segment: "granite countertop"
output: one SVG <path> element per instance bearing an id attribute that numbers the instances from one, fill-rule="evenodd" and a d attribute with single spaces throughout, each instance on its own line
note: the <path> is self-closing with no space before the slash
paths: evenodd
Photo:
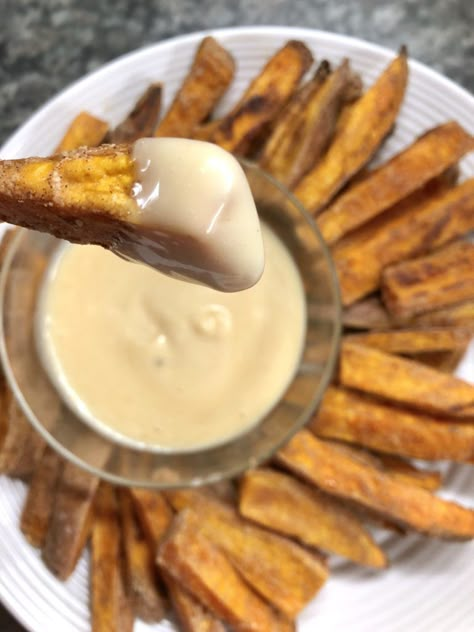
<path id="1" fill-rule="evenodd" d="M 359 37 L 397 49 L 402 42 L 408 44 L 411 56 L 440 71 L 474 93 L 474 3 L 470 0 L 306 0 L 195 0 L 0 0 L 1 15 L 0 28 L 0 144 L 45 101 L 71 82 L 117 56 L 142 46 L 176 35 L 203 29 L 229 26 L 274 24 L 311 27 Z M 5 632 L 20 632 L 24 629 L 0 606 L 0 631 Z"/>

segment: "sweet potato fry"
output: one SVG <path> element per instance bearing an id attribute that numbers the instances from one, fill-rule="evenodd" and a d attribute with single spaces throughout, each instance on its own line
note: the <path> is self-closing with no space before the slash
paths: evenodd
<path id="1" fill-rule="evenodd" d="M 390 330 L 347 335 L 343 338 L 348 341 L 378 349 L 387 353 L 413 355 L 429 352 L 452 351 L 465 348 L 473 336 L 473 332 L 469 329 L 432 327 L 424 329 L 413 329 Z"/>
<path id="2" fill-rule="evenodd" d="M 375 330 L 386 329 L 392 326 L 392 320 L 386 309 L 378 296 L 372 296 L 347 306 L 342 313 L 343 326 L 353 329 L 364 330 Z"/>
<path id="3" fill-rule="evenodd" d="M 413 359 L 434 369 L 447 373 L 453 373 L 456 369 L 466 352 L 466 347 L 460 347 L 459 349 L 452 351 L 428 352 L 419 354 L 412 356 Z"/>
<path id="4" fill-rule="evenodd" d="M 382 276 L 382 298 L 388 310 L 397 317 L 408 318 L 417 314 L 474 299 L 474 244 L 459 241 L 442 248 L 428 255 L 394 265 L 385 269 Z"/>
<path id="5" fill-rule="evenodd" d="M 347 98 L 354 100 L 361 88 L 360 79 L 350 69 L 349 61 L 346 59 L 333 73 L 329 75 L 329 63 L 322 61 L 313 79 L 302 87 L 291 100 L 278 119 L 271 135 L 265 145 L 260 161 L 261 166 L 289 188 L 293 188 L 306 173 L 322 156 L 332 138 L 341 109 Z"/>
<path id="6" fill-rule="evenodd" d="M 348 454 L 352 457 L 385 473 L 389 474 L 394 478 L 403 482 L 433 491 L 439 488 L 441 484 L 441 476 L 439 472 L 434 470 L 422 470 L 417 468 L 406 460 L 399 456 L 387 454 L 382 454 L 368 451 L 362 447 L 338 441 L 332 441 L 326 438 L 325 442 L 329 445 L 334 445 L 338 450 Z"/>
<path id="7" fill-rule="evenodd" d="M 90 532 L 92 517 L 93 502 L 99 480 L 87 472 L 68 462 L 64 466 L 54 496 L 54 504 L 42 553 L 43 560 L 52 573 L 62 580 L 66 580 L 73 571 L 80 556 Z"/>
<path id="8" fill-rule="evenodd" d="M 196 599 L 173 579 L 164 573 L 165 580 L 173 608 L 183 632 L 225 632 L 225 626 L 208 610 Z"/>
<path id="9" fill-rule="evenodd" d="M 149 86 L 128 115 L 110 134 L 106 141 L 113 143 L 131 143 L 142 137 L 152 136 L 158 121 L 161 106 L 162 86 L 160 83 L 154 83 Z"/>
<path id="10" fill-rule="evenodd" d="M 344 304 L 347 305 L 377 289 L 380 285 L 383 268 L 400 261 L 421 255 L 469 232 L 474 229 L 474 178 L 451 189 L 448 177 L 437 179 L 376 219 L 352 233 L 333 247 L 332 251 L 338 274 Z"/>
<path id="11" fill-rule="evenodd" d="M 204 493 L 191 490 L 182 490 L 167 493 L 175 509 L 190 507 L 199 515 L 201 528 L 204 534 L 227 555 L 244 579 L 260 594 L 288 617 L 293 618 L 315 595 L 327 579 L 327 568 L 320 559 L 289 540 L 255 526 L 240 518 L 232 508 Z"/>
<path id="12" fill-rule="evenodd" d="M 293 438 L 278 454 L 277 458 L 280 464 L 313 483 L 322 490 L 339 497 L 355 502 L 396 522 L 432 536 L 449 539 L 464 540 L 474 538 L 474 511 L 452 502 L 441 499 L 418 487 L 400 482 L 325 442 L 315 438 L 310 432 L 305 430 L 297 433 Z"/>
<path id="13" fill-rule="evenodd" d="M 190 70 L 183 82 L 170 107 L 155 132 L 155 136 L 188 137 L 196 126 L 203 122 L 212 111 L 232 81 L 235 69 L 235 63 L 229 52 L 225 49 L 212 37 L 206 37 L 202 41 L 197 50 Z"/>
<path id="14" fill-rule="evenodd" d="M 243 155 L 250 146 L 253 140 L 261 131 L 279 112 L 294 92 L 301 78 L 309 68 L 313 60 L 310 50 L 301 42 L 292 40 L 287 43 L 272 56 L 260 73 L 251 83 L 240 100 L 235 106 L 220 122 L 211 139 L 226 150 Z"/>
<path id="15" fill-rule="evenodd" d="M 96 495 L 92 533 L 91 589 L 91 596 L 92 632 L 133 632 L 133 618 L 130 602 L 126 594 L 121 556 L 121 537 L 118 504 L 114 488 L 107 484 L 101 483 Z"/>
<path id="16" fill-rule="evenodd" d="M 159 586 L 157 571 L 155 565 L 155 559 L 150 546 L 138 524 L 134 506 L 129 490 L 121 489 L 119 493 L 121 525 L 127 573 L 126 574 L 129 594 L 134 614 L 139 618 L 147 622 L 159 621 L 165 616 L 165 602 Z"/>
<path id="17" fill-rule="evenodd" d="M 75 117 L 60 143 L 56 148 L 54 153 L 60 153 L 76 149 L 83 146 L 92 147 L 100 145 L 107 133 L 108 129 L 108 124 L 104 121 L 86 112 L 81 112 Z"/>
<path id="18" fill-rule="evenodd" d="M 474 149 L 474 138 L 469 134 L 456 122 L 448 122 L 425 133 L 406 149 L 372 172 L 360 182 L 354 185 L 336 199 L 317 219 L 318 226 L 327 243 L 331 244 L 337 241 L 343 236 L 381 213 L 421 187 L 430 180 L 439 175 L 456 163 L 467 152 Z"/>
<path id="19" fill-rule="evenodd" d="M 360 564 L 376 568 L 388 566 L 386 556 L 376 544 L 357 516 L 336 499 L 297 480 L 293 477 L 270 469 L 260 469 L 245 473 L 241 481 L 239 507 L 241 514 L 247 518 L 263 526 L 288 536 L 296 538 L 304 544 L 322 549 L 328 552 L 340 555 Z"/>
<path id="20" fill-rule="evenodd" d="M 161 493 L 151 490 L 132 488 L 130 491 L 141 526 L 150 545 L 156 550 L 171 522 L 173 515 L 170 507 Z"/>
<path id="21" fill-rule="evenodd" d="M 293 629 L 291 624 L 280 617 L 259 597 L 251 589 L 233 567 L 223 552 L 204 535 L 201 528 L 202 516 L 186 508 L 175 519 L 169 532 L 165 537 L 159 549 L 158 564 L 178 582 L 214 613 L 235 628 L 248 632 L 285 632 Z"/>
<path id="22" fill-rule="evenodd" d="M 468 301 L 429 312 L 423 313 L 418 315 L 410 321 L 418 326 L 457 326 L 474 330 L 474 300 Z"/>
<path id="23" fill-rule="evenodd" d="M 264 145 L 259 161 L 262 168 L 273 175 L 281 182 L 288 186 L 290 172 L 294 156 L 298 154 L 298 147 L 302 140 L 300 130 L 308 117 L 308 106 L 315 98 L 331 71 L 329 63 L 324 59 L 319 65 L 313 77 L 297 90 L 275 120 L 270 135 Z"/>
<path id="24" fill-rule="evenodd" d="M 53 508 L 54 494 L 63 463 L 62 457 L 47 445 L 31 478 L 26 499 L 22 512 L 20 526 L 21 530 L 29 542 L 37 548 L 43 548 Z"/>
<path id="25" fill-rule="evenodd" d="M 411 412 L 343 388 L 329 387 L 326 392 L 320 409 L 310 423 L 309 428 L 317 435 L 324 438 L 331 438 L 358 444 L 374 450 L 389 454 L 432 461 L 447 459 L 458 462 L 468 462 L 474 459 L 474 425 L 463 423 L 458 423 L 454 420 L 442 420 L 433 416 Z"/>
<path id="26" fill-rule="evenodd" d="M 376 456 L 380 463 L 382 468 L 394 478 L 402 482 L 420 487 L 429 491 L 435 491 L 440 488 L 442 481 L 442 477 L 440 472 L 436 470 L 419 469 L 409 462 L 395 455 L 381 454 Z"/>
<path id="27" fill-rule="evenodd" d="M 33 427 L 27 419 L 19 406 L 9 386 L 4 382 L 1 388 L 3 392 L 1 396 L 2 411 L 0 413 L 2 420 L 0 424 L 0 474 L 4 474 L 14 478 L 28 479 L 34 471 L 44 451 L 45 443 L 42 437 Z"/>
<path id="28" fill-rule="evenodd" d="M 474 386 L 464 381 L 413 361 L 346 340 L 342 344 L 340 357 L 339 380 L 342 385 L 384 398 L 422 411 L 462 418 L 470 416 L 470 413 L 465 413 L 463 409 L 474 404 Z"/>
<path id="29" fill-rule="evenodd" d="M 316 214 L 321 210 L 348 181 L 356 173 L 368 162 L 378 148 L 393 125 L 403 99 L 408 75 L 407 54 L 403 48 L 400 53 L 390 64 L 370 89 L 351 107 L 345 123 L 340 129 L 323 158 L 304 177 L 294 190 L 295 194 L 309 211 Z"/>

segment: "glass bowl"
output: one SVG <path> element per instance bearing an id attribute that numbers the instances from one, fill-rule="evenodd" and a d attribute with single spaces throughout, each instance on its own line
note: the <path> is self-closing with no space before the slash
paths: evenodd
<path id="1" fill-rule="evenodd" d="M 170 453 L 124 445 L 101 433 L 83 421 L 63 401 L 52 385 L 38 358 L 34 336 L 35 308 L 43 275 L 60 242 L 49 235 L 20 229 L 7 249 L 0 279 L 1 320 L 0 325 L 0 350 L 6 376 L 23 411 L 35 428 L 60 455 L 92 473 L 116 484 L 155 488 L 178 487 L 211 483 L 237 474 L 266 460 L 306 424 L 317 408 L 333 373 L 337 358 L 341 324 L 339 292 L 335 270 L 329 253 L 313 221 L 294 197 L 277 182 L 253 164 L 242 161 L 262 221 L 266 222 L 283 241 L 292 255 L 303 281 L 307 306 L 307 321 L 306 336 L 299 366 L 290 385 L 275 406 L 259 423 L 244 434 L 217 446 L 192 452 Z"/>

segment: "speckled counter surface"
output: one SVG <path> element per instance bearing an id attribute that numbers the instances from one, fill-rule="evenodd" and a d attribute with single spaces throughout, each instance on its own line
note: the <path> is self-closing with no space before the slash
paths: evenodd
<path id="1" fill-rule="evenodd" d="M 71 82 L 117 56 L 147 44 L 177 35 L 203 29 L 229 26 L 274 24 L 310 27 L 355 36 L 396 49 L 402 43 L 408 43 L 411 56 L 440 71 L 474 93 L 474 2 L 470 0 L 246 0 L 200 0 L 0 0 L 0 144 L 45 101 Z M 0 632 L 22 632 L 22 628 L 0 606 Z"/>

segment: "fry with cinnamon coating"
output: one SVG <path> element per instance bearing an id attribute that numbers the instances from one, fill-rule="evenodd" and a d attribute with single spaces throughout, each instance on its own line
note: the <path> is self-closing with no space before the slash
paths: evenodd
<path id="1" fill-rule="evenodd" d="M 169 109 L 155 131 L 155 135 L 163 137 L 189 137 L 194 128 L 205 120 L 212 111 L 229 86 L 234 76 L 235 68 L 235 63 L 230 53 L 213 38 L 209 36 L 203 39 L 197 50 L 191 67 L 176 95 Z"/>
<path id="2" fill-rule="evenodd" d="M 349 96 L 353 100 L 357 97 L 356 83 L 360 89 L 357 76 L 350 69 L 349 62 L 346 58 L 334 72 L 329 74 L 329 65 L 323 61 L 320 65 L 313 79 L 301 88 L 283 111 L 277 121 L 270 137 L 266 143 L 260 159 L 261 166 L 289 188 L 293 188 L 307 172 L 321 157 L 332 139 L 341 108 Z"/>
<path id="3" fill-rule="evenodd" d="M 436 127 L 422 135 L 410 146 L 370 173 L 360 182 L 355 184 L 337 198 L 317 219 L 318 227 L 327 243 L 332 244 L 348 233 L 389 208 L 458 162 L 465 153 L 474 149 L 474 138 L 457 123 L 452 121 Z"/>
<path id="4" fill-rule="evenodd" d="M 273 120 L 294 92 L 301 78 L 309 68 L 313 60 L 311 52 L 304 43 L 293 40 L 287 43 L 273 55 L 256 78 L 251 83 L 239 101 L 226 116 L 222 118 L 213 133 L 211 140 L 227 150 L 241 155 L 245 154 L 254 139 L 266 124 Z"/>
<path id="5" fill-rule="evenodd" d="M 343 556 L 356 563 L 375 568 L 382 568 L 388 565 L 386 556 L 376 544 L 357 516 L 340 501 L 309 486 L 286 474 L 270 469 L 260 469 L 246 472 L 240 481 L 239 511 L 243 516 L 269 529 L 300 540 L 303 544 Z"/>
<path id="6" fill-rule="evenodd" d="M 60 153 L 65 152 L 82 147 L 94 147 L 100 145 L 103 141 L 107 134 L 109 126 L 106 122 L 86 112 L 81 112 L 75 117 L 58 146 L 56 148 L 54 153 Z"/>
<path id="7" fill-rule="evenodd" d="M 140 523 L 143 530 L 151 547 L 156 550 L 163 536 L 171 523 L 173 514 L 171 509 L 164 497 L 160 492 L 151 490 L 135 488 L 131 488 L 130 491 Z"/>
<path id="8" fill-rule="evenodd" d="M 293 629 L 292 625 L 274 612 L 248 585 L 234 568 L 225 555 L 201 530 L 202 516 L 191 509 L 185 509 L 174 519 L 172 527 L 159 547 L 158 563 L 163 569 L 215 614 L 236 629 L 251 632 L 288 632 Z"/>
<path id="9" fill-rule="evenodd" d="M 368 162 L 393 126 L 404 96 L 408 76 L 407 53 L 403 48 L 400 53 L 389 65 L 374 84 L 349 110 L 347 117 L 323 158 L 306 174 L 293 191 L 309 212 L 316 214 L 321 211 L 348 181 L 355 174 Z"/>
<path id="10" fill-rule="evenodd" d="M 131 111 L 119 125 L 108 135 L 107 142 L 116 144 L 123 143 L 131 143 L 143 137 L 152 136 L 157 123 L 161 106 L 162 86 L 159 82 L 150 85 L 136 103 Z"/>
<path id="11" fill-rule="evenodd" d="M 194 597 L 173 578 L 165 573 L 163 573 L 171 602 L 175 613 L 184 632 L 225 632 L 225 627 L 221 622 Z"/>
<path id="12" fill-rule="evenodd" d="M 92 632 L 133 632 L 133 616 L 129 599 L 125 589 L 121 555 L 121 537 L 118 506 L 115 489 L 110 485 L 102 482 L 97 492 L 95 504 L 91 543 L 91 598 Z"/>
<path id="13" fill-rule="evenodd" d="M 364 392 L 426 412 L 462 418 L 471 416 L 470 412 L 465 413 L 464 409 L 474 405 L 474 386 L 453 376 L 443 373 L 414 361 L 346 340 L 342 343 L 339 372 L 339 381 L 344 386 L 358 389 Z"/>
<path id="14" fill-rule="evenodd" d="M 157 573 L 153 551 L 138 524 L 134 506 L 129 490 L 122 488 L 119 492 L 120 520 L 127 573 L 126 572 L 128 590 L 134 614 L 143 621 L 150 622 L 160 621 L 165 615 L 165 601 L 159 587 Z"/>
<path id="15" fill-rule="evenodd" d="M 332 251 L 338 275 L 344 305 L 348 305 L 380 287 L 383 269 L 389 265 L 420 255 L 464 235 L 474 229 L 474 177 L 451 189 L 449 181 L 439 178 L 380 216 L 349 235 L 334 246 Z"/>
<path id="16" fill-rule="evenodd" d="M 441 499 L 421 488 L 398 481 L 343 451 L 316 438 L 308 431 L 304 430 L 297 433 L 284 448 L 279 451 L 277 458 L 281 465 L 319 487 L 323 491 L 354 502 L 404 526 L 410 527 L 425 534 L 446 539 L 461 540 L 472 539 L 474 535 L 474 511 L 449 501 Z"/>
<path id="17" fill-rule="evenodd" d="M 73 571 L 80 556 L 90 532 L 94 499 L 99 479 L 69 462 L 65 462 L 54 496 L 54 504 L 42 553 L 43 561 L 55 576 L 62 580 L 66 580 Z"/>
<path id="18" fill-rule="evenodd" d="M 388 454 L 432 461 L 448 459 L 457 462 L 470 462 L 474 457 L 474 426 L 452 418 L 442 420 L 432 415 L 412 412 L 341 387 L 329 387 L 325 393 L 320 409 L 310 422 L 309 428 L 319 437 L 336 439 L 353 443 Z"/>
<path id="19" fill-rule="evenodd" d="M 41 458 L 32 475 L 28 491 L 21 515 L 20 526 L 22 532 L 30 543 L 37 548 L 43 548 L 53 508 L 54 494 L 63 464 L 63 460 L 58 453 L 47 445 Z"/>
<path id="20" fill-rule="evenodd" d="M 328 572 L 326 566 L 319 558 L 287 539 L 257 527 L 240 518 L 232 508 L 203 492 L 192 490 L 180 490 L 166 493 L 175 509 L 191 507 L 200 517 L 201 529 L 206 536 L 226 554 L 242 576 L 255 590 L 282 612 L 291 618 L 295 617 L 300 611 L 315 595 L 326 581 Z"/>
<path id="21" fill-rule="evenodd" d="M 424 329 L 416 328 L 409 328 L 397 330 L 389 330 L 346 335 L 343 339 L 377 349 L 388 353 L 409 355 L 445 351 L 454 351 L 465 348 L 473 336 L 473 332 L 467 328 L 452 328 L 433 327 Z"/>
<path id="22" fill-rule="evenodd" d="M 384 270 L 381 284 L 383 300 L 389 312 L 399 318 L 409 318 L 418 314 L 474 299 L 474 244 L 463 241 L 458 241 L 423 257 L 403 262 L 389 267 Z"/>

